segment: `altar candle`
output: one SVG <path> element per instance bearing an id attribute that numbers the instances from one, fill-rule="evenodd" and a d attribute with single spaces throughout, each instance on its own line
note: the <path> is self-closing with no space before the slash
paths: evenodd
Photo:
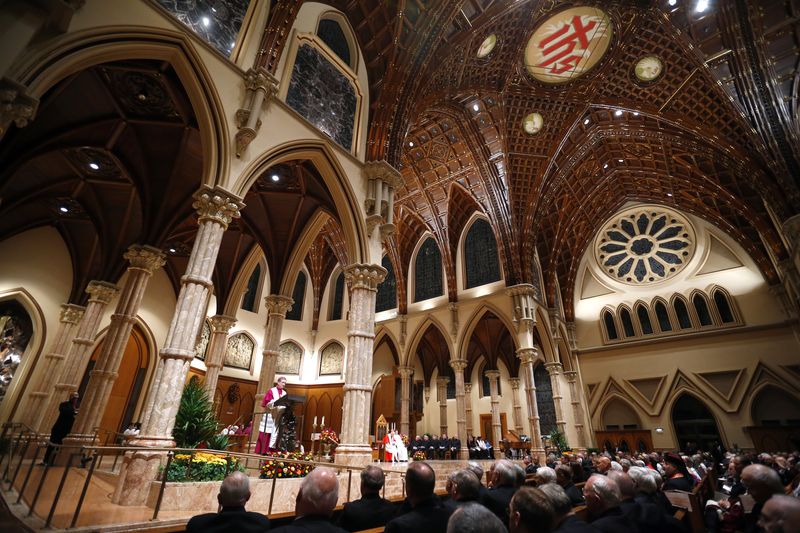
<path id="1" fill-rule="evenodd" d="M 315 425 L 316 427 L 317 423 L 317 416 L 315 416 L 313 421 L 313 425 Z"/>
<path id="2" fill-rule="evenodd" d="M 325 418 L 323 414 L 321 424 L 324 428 L 324 426 Z"/>

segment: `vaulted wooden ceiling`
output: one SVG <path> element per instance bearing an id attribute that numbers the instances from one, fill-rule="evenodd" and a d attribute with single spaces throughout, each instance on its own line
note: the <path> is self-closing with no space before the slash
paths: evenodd
<path id="1" fill-rule="evenodd" d="M 545 284 L 542 291 L 550 307 L 563 300 L 567 321 L 573 317 L 573 291 L 578 262 L 602 222 L 628 201 L 653 202 L 692 213 L 725 229 L 750 253 L 771 285 L 780 281 L 777 265 L 788 255 L 772 220 L 782 221 L 800 210 L 800 127 L 798 117 L 800 82 L 800 5 L 794 0 L 753 0 L 711 1 L 703 11 L 695 0 L 611 0 L 584 3 L 606 11 L 614 32 L 608 52 L 593 69 L 576 79 L 555 86 L 539 82 L 527 73 L 523 57 L 528 38 L 550 15 L 581 3 L 551 0 L 436 0 L 426 1 L 336 0 L 328 2 L 345 13 L 354 29 L 369 72 L 371 109 L 367 159 L 385 159 L 401 170 L 405 183 L 398 192 L 395 205 L 398 230 L 387 246 L 397 274 L 401 313 L 405 311 L 406 276 L 415 244 L 426 231 L 433 234 L 442 250 L 451 301 L 456 299 L 454 247 L 465 222 L 477 210 L 492 220 L 507 283 L 534 282 L 538 254 Z M 646 55 L 659 57 L 665 72 L 653 82 L 640 82 L 634 74 L 634 64 Z M 543 130 L 532 136 L 522 129 L 523 118 L 534 111 L 544 118 Z M 293 2 L 277 1 L 270 24 L 285 24 Z M 495 50 L 485 58 L 476 57 L 479 46 L 490 33 L 498 36 Z M 275 37 L 266 50 L 277 50 Z"/>

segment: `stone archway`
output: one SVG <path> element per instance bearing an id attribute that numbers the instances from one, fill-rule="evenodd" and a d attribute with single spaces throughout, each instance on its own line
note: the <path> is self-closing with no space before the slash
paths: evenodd
<path id="1" fill-rule="evenodd" d="M 714 442 L 722 442 L 716 420 L 710 410 L 700 400 L 689 394 L 683 393 L 673 405 L 671 416 L 678 448 L 685 449 L 688 441 L 692 442 L 700 449 L 707 450 L 711 449 Z"/>

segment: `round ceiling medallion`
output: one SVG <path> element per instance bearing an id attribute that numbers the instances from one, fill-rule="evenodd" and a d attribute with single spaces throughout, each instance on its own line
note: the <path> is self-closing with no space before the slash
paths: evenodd
<path id="1" fill-rule="evenodd" d="M 598 63 L 608 50 L 613 34 L 611 21 L 605 12 L 597 8 L 583 6 L 566 9 L 550 17 L 536 29 L 527 44 L 524 57 L 527 70 L 536 79 L 542 82 L 552 84 L 563 83 L 582 75 Z"/>
<path id="2" fill-rule="evenodd" d="M 484 39 L 477 52 L 477 57 L 481 59 L 486 58 L 494 49 L 497 43 L 497 37 L 495 34 L 491 34 Z"/>
<path id="3" fill-rule="evenodd" d="M 645 56 L 636 63 L 634 71 L 636 76 L 640 81 L 647 82 L 653 81 L 659 77 L 663 71 L 663 64 L 659 57 L 653 56 Z"/>
<path id="4" fill-rule="evenodd" d="M 541 114 L 535 112 L 530 114 L 523 118 L 523 129 L 527 134 L 532 135 L 536 134 L 542 129 L 543 125 L 543 118 Z"/>
<path id="5" fill-rule="evenodd" d="M 677 212 L 656 205 L 647 205 L 635 207 L 619 212 L 606 223 L 596 238 L 594 249 L 596 261 L 602 270 L 614 280 L 631 285 L 643 285 L 669 279 L 679 273 L 691 259 L 695 250 L 695 233 L 689 221 Z"/>

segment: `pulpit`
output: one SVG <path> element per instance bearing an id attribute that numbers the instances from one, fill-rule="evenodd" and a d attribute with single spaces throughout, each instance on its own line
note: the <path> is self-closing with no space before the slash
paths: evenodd
<path id="1" fill-rule="evenodd" d="M 294 411 L 296 405 L 304 403 L 306 398 L 303 396 L 291 395 L 287 394 L 274 402 L 274 408 L 281 408 L 279 417 L 276 421 L 276 426 L 278 429 L 278 434 L 275 448 L 279 450 L 292 452 L 296 450 L 297 440 L 296 427 L 297 423 Z"/>

